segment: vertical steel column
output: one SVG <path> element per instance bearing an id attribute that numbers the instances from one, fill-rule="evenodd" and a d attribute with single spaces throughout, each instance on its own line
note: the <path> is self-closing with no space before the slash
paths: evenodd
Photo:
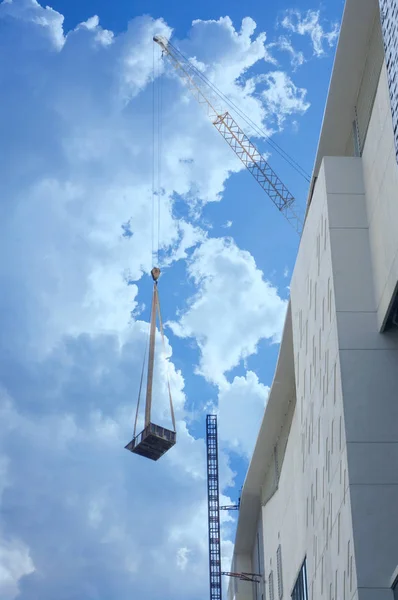
<path id="1" fill-rule="evenodd" d="M 207 465 L 208 503 L 208 524 L 209 546 L 209 567 L 210 589 L 210 600 L 222 600 L 221 569 L 220 521 L 219 494 L 218 452 L 217 415 L 207 415 L 206 420 Z"/>

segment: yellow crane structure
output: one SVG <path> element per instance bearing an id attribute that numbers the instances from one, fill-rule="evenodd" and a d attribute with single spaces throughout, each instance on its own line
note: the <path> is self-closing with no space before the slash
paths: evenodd
<path id="1" fill-rule="evenodd" d="M 245 166 L 261 186 L 278 209 L 295 229 L 299 235 L 302 230 L 302 221 L 295 211 L 295 198 L 279 178 L 259 151 L 228 111 L 222 105 L 223 97 L 195 66 L 188 60 L 164 36 L 156 35 L 152 38 L 160 47 L 163 54 L 169 61 L 200 105 L 202 105 L 212 123 Z"/>

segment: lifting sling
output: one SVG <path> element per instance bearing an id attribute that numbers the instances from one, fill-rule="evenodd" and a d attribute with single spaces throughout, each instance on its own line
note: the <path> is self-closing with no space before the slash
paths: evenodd
<path id="1" fill-rule="evenodd" d="M 152 269 L 151 274 L 154 281 L 151 310 L 149 343 L 148 366 L 146 392 L 145 415 L 145 421 L 144 428 L 148 427 L 151 422 L 152 397 L 155 351 L 156 329 L 156 321 L 158 317 L 163 349 L 166 353 L 166 346 L 162 319 L 161 315 L 159 298 L 157 281 L 161 271 L 156 267 Z M 137 425 L 140 401 L 143 383 L 144 372 L 146 355 L 145 351 L 143 364 L 141 374 L 138 398 L 134 427 L 133 437 L 136 438 L 136 429 Z M 172 398 L 170 382 L 167 374 L 167 385 L 171 417 L 173 426 L 173 431 L 176 431 L 175 417 Z"/>

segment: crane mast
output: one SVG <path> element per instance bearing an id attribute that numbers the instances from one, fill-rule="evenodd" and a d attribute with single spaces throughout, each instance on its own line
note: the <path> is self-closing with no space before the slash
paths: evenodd
<path id="1" fill-rule="evenodd" d="M 220 524 L 219 489 L 218 456 L 218 446 L 217 415 L 207 415 L 206 420 L 207 469 L 208 501 L 208 525 L 209 559 L 210 600 L 222 600 L 221 559 Z"/>
<path id="2" fill-rule="evenodd" d="M 243 131 L 230 113 L 220 106 L 220 98 L 204 79 L 194 65 L 190 62 L 164 37 L 156 35 L 153 39 L 160 47 L 163 53 L 169 60 L 195 98 L 205 109 L 208 116 L 215 127 L 245 166 L 267 194 L 278 209 L 300 235 L 302 230 L 302 221 L 295 212 L 293 206 L 295 201 L 294 197 L 272 169 L 266 160 Z"/>
<path id="3" fill-rule="evenodd" d="M 209 561 L 210 600 L 222 600 L 222 576 L 226 576 L 238 579 L 245 582 L 260 583 L 262 578 L 261 574 L 242 572 L 229 572 L 221 570 L 221 543 L 220 510 L 239 510 L 240 506 L 240 498 L 237 505 L 219 506 L 219 477 L 218 454 L 218 435 L 217 416 L 213 414 L 208 414 L 206 420 L 207 473 L 208 507 L 208 527 Z"/>

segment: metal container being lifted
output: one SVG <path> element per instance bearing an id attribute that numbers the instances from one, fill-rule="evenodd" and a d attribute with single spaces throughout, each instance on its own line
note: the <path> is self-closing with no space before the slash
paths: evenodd
<path id="1" fill-rule="evenodd" d="M 124 447 L 134 453 L 155 461 L 165 454 L 176 442 L 176 429 L 174 412 L 169 380 L 167 381 L 171 416 L 173 426 L 173 430 L 151 423 L 152 394 L 155 348 L 156 326 L 156 317 L 159 316 L 159 327 L 164 347 L 165 344 L 163 326 L 161 316 L 157 284 L 160 273 L 160 268 L 154 267 L 151 272 L 154 283 L 151 312 L 148 367 L 145 412 L 145 422 L 143 431 L 136 436 L 136 430 L 144 369 L 141 375 L 141 380 L 134 427 L 133 439 Z"/>

